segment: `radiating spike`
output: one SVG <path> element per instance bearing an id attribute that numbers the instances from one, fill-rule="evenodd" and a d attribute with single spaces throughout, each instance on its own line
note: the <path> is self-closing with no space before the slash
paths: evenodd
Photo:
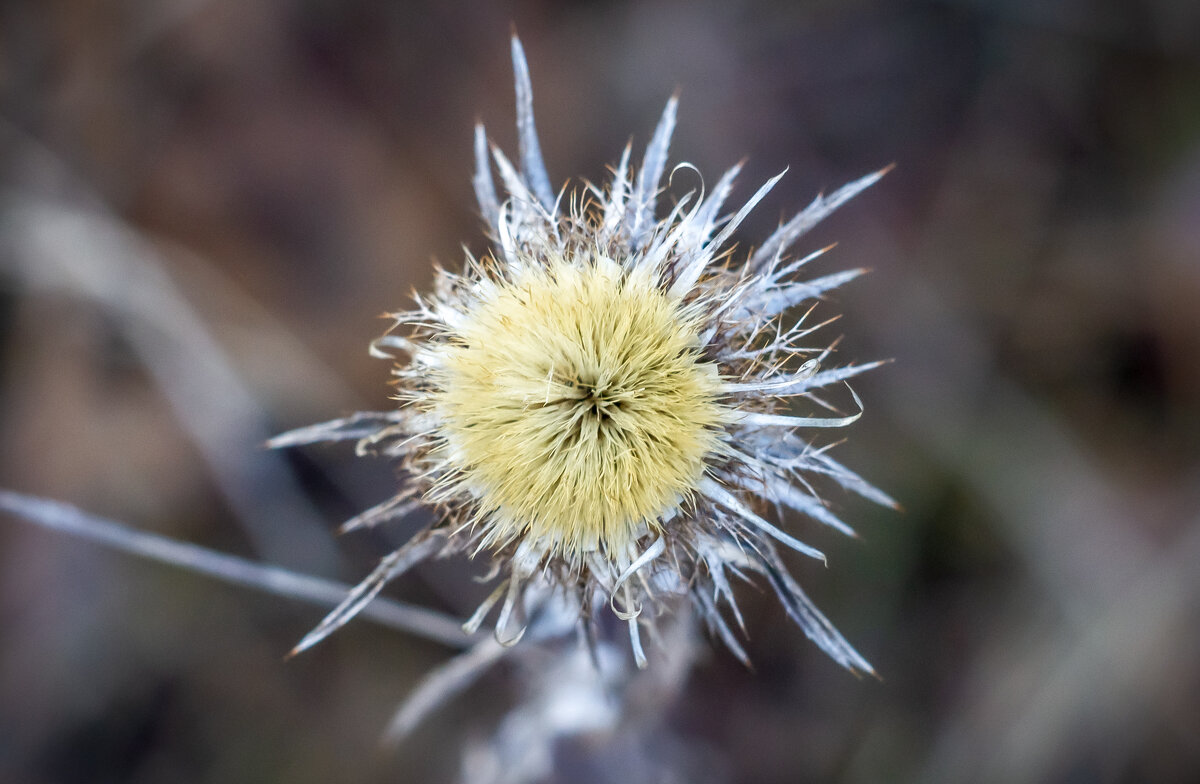
<path id="1" fill-rule="evenodd" d="M 874 487 L 859 475 L 832 458 L 823 454 L 814 455 L 813 460 L 804 467 L 808 470 L 815 471 L 829 476 L 842 487 L 878 504 L 895 509 L 900 509 L 899 503 L 884 492 Z"/>
<path id="2" fill-rule="evenodd" d="M 632 196 L 631 205 L 633 211 L 630 235 L 634 247 L 641 247 L 645 235 L 653 224 L 656 207 L 658 186 L 665 168 L 671 137 L 675 126 L 677 110 L 677 96 L 672 96 L 668 101 L 650 142 L 647 147 L 642 166 L 638 174 L 636 186 Z"/>
<path id="3" fill-rule="evenodd" d="M 524 223 L 526 219 L 526 213 L 531 212 L 537 213 L 538 205 L 534 196 L 520 174 L 505 155 L 497 146 L 492 145 L 492 154 L 504 186 L 510 197 L 509 201 L 514 211 L 514 218 L 518 224 Z"/>
<path id="4" fill-rule="evenodd" d="M 842 666 L 851 671 L 875 675 L 874 669 L 845 639 L 816 607 L 787 571 L 773 548 L 764 548 L 751 554 L 758 559 L 761 571 L 766 577 L 789 615 L 811 640 Z"/>
<path id="5" fill-rule="evenodd" d="M 497 241 L 500 248 L 502 259 L 508 266 L 510 272 L 514 272 L 520 268 L 520 262 L 516 250 L 516 244 L 512 234 L 510 214 L 511 215 L 513 208 L 511 201 L 506 201 L 500 208 L 497 223 Z"/>
<path id="6" fill-rule="evenodd" d="M 633 269 L 659 271 L 670 255 L 672 250 L 676 249 L 687 231 L 695 211 L 699 205 L 694 206 L 691 212 L 682 218 L 676 219 L 691 200 L 693 193 L 684 195 L 675 205 L 667 219 L 659 225 L 674 227 L 665 235 L 655 234 L 654 244 L 643 248 L 643 252 L 637 256 Z"/>
<path id="7" fill-rule="evenodd" d="M 500 583 L 484 601 L 478 606 L 473 614 L 462 626 L 464 632 L 468 634 L 474 634 L 482 624 L 487 615 L 505 593 L 508 586 L 507 581 Z M 499 562 L 494 562 L 493 568 L 497 570 L 501 567 Z"/>
<path id="8" fill-rule="evenodd" d="M 798 552 L 826 563 L 825 555 L 820 551 L 796 539 L 759 516 L 755 514 L 730 492 L 711 479 L 706 477 L 700 481 L 698 489 L 707 498 L 734 513 L 741 519 L 760 531 L 774 538 Z"/>
<path id="9" fill-rule="evenodd" d="M 664 552 L 666 548 L 666 540 L 661 535 L 626 568 L 620 574 L 614 586 L 614 590 L 620 588 L 629 578 Z"/>
<path id="10" fill-rule="evenodd" d="M 750 299 L 742 306 L 742 310 L 754 313 L 758 317 L 767 318 L 810 299 L 815 299 L 864 274 L 867 270 L 859 268 L 831 274 L 811 281 L 793 282 Z"/>
<path id="11" fill-rule="evenodd" d="M 494 634 L 494 639 L 504 647 L 513 647 L 523 638 L 528 626 L 522 622 L 524 617 L 524 598 L 521 591 L 522 584 L 521 575 L 514 572 L 509 579 L 505 599 L 495 625 Z M 508 628 L 510 623 L 515 617 L 521 625 L 515 633 L 509 633 Z"/>
<path id="12" fill-rule="evenodd" d="M 425 507 L 425 503 L 418 498 L 412 498 L 410 493 L 397 495 L 349 519 L 339 527 L 338 532 L 344 534 L 365 527 L 373 527 L 383 523 L 402 518 Z"/>
<path id="13" fill-rule="evenodd" d="M 792 428 L 803 427 L 826 428 L 835 428 L 847 426 L 863 416 L 861 411 L 851 416 L 836 418 L 808 417 L 800 417 L 754 412 L 740 413 L 737 418 L 738 423 L 745 426 L 766 427 L 783 427 Z"/>
<path id="14" fill-rule="evenodd" d="M 848 365 L 843 367 L 830 369 L 819 372 L 797 385 L 796 391 L 789 390 L 788 395 L 805 390 L 818 389 L 843 381 L 883 365 L 888 364 L 888 360 L 882 360 L 856 365 Z"/>
<path id="15" fill-rule="evenodd" d="M 474 148 L 476 170 L 472 181 L 477 201 L 482 215 L 490 231 L 494 232 L 496 228 L 499 203 L 495 188 L 488 156 L 488 146 L 484 127 L 481 123 L 475 125 Z"/>
<path id="16" fill-rule="evenodd" d="M 844 203 L 879 180 L 893 167 L 889 166 L 867 175 L 844 186 L 828 196 L 819 196 L 807 207 L 773 233 L 753 255 L 748 264 L 749 269 L 756 273 L 775 257 L 786 250 L 798 239 Z"/>
<path id="17" fill-rule="evenodd" d="M 316 443 L 357 440 L 370 436 L 381 430 L 394 426 L 406 418 L 402 410 L 381 412 L 359 412 L 347 417 L 296 429 L 275 436 L 268 440 L 265 445 L 273 449 L 292 447 Z"/>
<path id="18" fill-rule="evenodd" d="M 793 260 L 781 269 L 777 269 L 777 261 L 773 260 L 767 268 L 763 270 L 763 274 L 768 276 L 769 280 L 780 280 L 797 271 L 803 266 L 820 257 L 836 247 L 837 243 L 832 243 L 803 257 Z M 780 258 L 779 253 L 776 258 Z"/>
<path id="19" fill-rule="evenodd" d="M 627 144 L 624 149 L 617 168 L 614 174 L 607 202 L 605 203 L 602 227 L 604 234 L 609 235 L 614 233 L 621 224 L 626 213 L 629 190 L 628 168 L 631 151 L 631 145 Z"/>
<path id="20" fill-rule="evenodd" d="M 517 125 L 522 173 L 525 182 L 547 211 L 553 211 L 555 200 L 541 152 L 534 120 L 532 87 L 529 70 L 523 48 L 518 38 L 515 34 L 512 38 L 512 56 L 514 68 L 516 95 Z"/>
<path id="21" fill-rule="evenodd" d="M 647 658 L 641 643 L 638 622 L 636 616 L 627 619 L 631 646 L 638 669 L 645 669 L 647 665 Z"/>
<path id="22" fill-rule="evenodd" d="M 749 213 L 786 173 L 787 169 L 768 180 L 743 206 L 723 228 L 720 233 L 705 246 L 705 250 L 689 261 L 688 265 L 680 271 L 670 290 L 673 296 L 683 296 L 694 286 L 715 251 L 720 249 Z"/>
<path id="23" fill-rule="evenodd" d="M 884 360 L 858 365 L 850 365 L 814 373 L 805 373 L 803 368 L 795 374 L 786 374 L 774 377 L 769 377 L 757 382 L 737 383 L 727 383 L 724 388 L 726 392 L 736 393 L 759 392 L 766 395 L 777 396 L 793 396 L 803 394 L 810 390 L 823 388 L 837 382 L 845 380 L 888 363 Z"/>
<path id="24" fill-rule="evenodd" d="M 777 481 L 768 485 L 774 499 L 788 507 L 838 531 L 847 536 L 857 538 L 857 533 L 849 526 L 836 516 L 815 497 L 786 481 Z"/>
<path id="25" fill-rule="evenodd" d="M 417 344 L 405 337 L 396 335 L 385 335 L 370 341 L 368 348 L 368 353 L 372 358 L 395 360 L 395 355 L 390 353 L 387 349 L 398 349 L 412 356 L 416 354 L 418 350 Z"/>
<path id="26" fill-rule="evenodd" d="M 402 547 L 382 559 L 374 571 L 348 594 L 345 600 L 332 611 L 292 649 L 288 656 L 295 656 L 316 644 L 357 615 L 382 589 L 386 584 L 435 552 L 444 544 L 445 535 L 428 531 L 416 536 Z"/>
<path id="27" fill-rule="evenodd" d="M 740 162 L 725 172 L 715 186 L 710 196 L 705 200 L 702 208 L 696 216 L 700 226 L 701 239 L 707 239 L 718 221 L 720 209 L 731 193 L 734 181 L 744 165 Z"/>
<path id="28" fill-rule="evenodd" d="M 713 247 L 720 247 L 725 243 L 749 213 L 779 181 L 787 172 L 787 167 L 783 171 L 766 181 L 726 224 L 721 231 L 709 244 Z"/>
<path id="29" fill-rule="evenodd" d="M 742 664 L 749 668 L 751 664 L 750 660 L 743 647 L 721 615 L 713 600 L 701 589 L 698 587 L 691 592 L 694 600 L 700 605 L 703 617 L 710 630 L 718 635 L 726 647 Z"/>
<path id="30" fill-rule="evenodd" d="M 768 500 L 783 505 L 808 516 L 852 538 L 857 538 L 857 533 L 829 511 L 818 497 L 794 485 L 787 477 L 765 470 L 765 466 L 755 459 L 736 452 L 734 453 L 753 474 L 748 476 L 734 476 L 731 481 L 742 488 L 759 494 Z"/>

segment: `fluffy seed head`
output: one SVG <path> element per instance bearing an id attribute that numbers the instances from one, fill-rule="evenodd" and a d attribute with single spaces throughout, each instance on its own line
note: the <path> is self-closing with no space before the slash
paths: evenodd
<path id="1" fill-rule="evenodd" d="M 491 546 L 527 537 L 548 544 L 550 550 L 577 560 L 582 553 L 600 548 L 622 552 L 642 534 L 659 530 L 659 520 L 694 491 L 704 471 L 705 458 L 719 453 L 723 408 L 718 402 L 722 387 L 715 364 L 702 360 L 698 316 L 645 272 L 626 272 L 617 262 L 599 255 L 583 261 L 557 259 L 523 268 L 511 281 L 498 281 L 486 287 L 459 327 L 435 349 L 435 391 L 427 398 L 430 411 L 443 423 L 441 452 L 452 467 L 442 497 L 464 485 L 478 498 L 477 514 L 487 521 L 484 543 Z"/>
<path id="2" fill-rule="evenodd" d="M 857 270 L 801 277 L 821 251 L 794 260 L 785 254 L 818 221 L 883 175 L 877 171 L 815 201 L 781 226 L 744 260 L 732 259 L 727 245 L 739 224 L 780 178 L 772 178 L 733 213 L 722 212 L 741 167 L 735 165 L 711 186 L 678 197 L 666 217 L 657 213 L 675 115 L 675 99 L 670 99 L 635 173 L 627 146 L 606 188 L 587 184 L 565 201 L 551 189 L 534 126 L 530 78 L 521 45 L 513 38 L 519 156 L 515 165 L 476 128 L 474 189 L 493 250 L 479 260 L 469 254 L 462 272 L 436 271 L 434 290 L 396 317 L 397 332 L 376 340 L 372 352 L 393 359 L 400 408 L 360 414 L 279 437 L 276 445 L 358 438 L 360 452 L 377 451 L 399 460 L 409 477 L 399 494 L 349 521 L 347 529 L 379 524 L 429 507 L 435 511 L 430 525 L 391 555 L 297 647 L 307 648 L 347 621 L 389 581 L 425 557 L 488 552 L 500 582 L 464 627 L 473 632 L 497 605 L 496 639 L 513 644 L 528 627 L 545 637 L 594 620 L 609 609 L 626 624 L 635 661 L 646 664 L 639 629 L 686 598 L 708 627 L 741 659 L 747 658 L 721 606 L 741 625 L 731 578 L 761 577 L 810 638 L 847 669 L 870 672 L 870 667 L 822 615 L 788 573 L 777 545 L 824 560 L 823 554 L 762 515 L 787 508 L 811 522 L 852 534 L 814 489 L 821 480 L 885 505 L 892 501 L 813 443 L 811 430 L 847 426 L 862 415 L 857 397 L 842 388 L 846 380 L 880 363 L 826 367 L 834 346 L 811 346 L 806 315 L 825 294 L 862 273 Z M 836 411 L 838 399 L 860 408 L 855 414 Z"/>

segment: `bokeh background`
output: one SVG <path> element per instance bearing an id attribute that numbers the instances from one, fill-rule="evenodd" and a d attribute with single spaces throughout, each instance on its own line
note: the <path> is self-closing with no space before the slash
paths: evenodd
<path id="1" fill-rule="evenodd" d="M 746 155 L 740 197 L 786 165 L 791 170 L 741 232 L 744 248 L 817 194 L 892 162 L 897 169 L 807 237 L 799 251 L 838 241 L 817 272 L 863 265 L 873 270 L 823 306 L 843 360 L 895 359 L 857 384 L 867 410 L 836 453 L 904 505 L 900 513 L 835 493 L 830 500 L 862 533 L 856 542 L 796 523 L 829 556 L 830 568 L 796 562 L 800 581 L 883 677 L 858 681 L 822 657 L 765 594 L 744 589 L 753 673 L 718 648 L 703 656 L 678 697 L 633 729 L 662 735 L 664 782 L 1192 782 L 1200 779 L 1200 3 L 1181 0 L 706 2 L 398 2 L 391 0 L 29 0 L 0 6 L 0 487 L 64 500 L 139 528 L 351 582 L 408 532 L 402 528 L 335 539 L 336 524 L 390 494 L 397 478 L 383 461 L 354 460 L 349 447 L 265 453 L 261 440 L 279 430 L 387 404 L 387 366 L 365 350 L 437 260 L 457 264 L 461 243 L 484 251 L 470 188 L 472 123 L 481 118 L 504 149 L 515 147 L 508 34 L 515 23 L 530 56 L 543 149 L 555 184 L 579 175 L 600 181 L 630 135 L 641 150 L 668 95 L 681 90 L 674 154 L 713 178 Z M 362 620 L 298 659 L 282 657 L 323 611 L 133 558 L 0 517 L 0 780 L 15 782 L 437 782 L 454 780 L 463 745 L 493 729 L 515 698 L 512 673 L 499 667 L 390 753 L 377 742 L 399 700 L 451 650 Z M 447 563 L 404 577 L 388 594 L 458 615 L 478 601 L 477 565 Z M 621 751 L 597 736 L 563 759 L 561 781 L 622 781 Z"/>

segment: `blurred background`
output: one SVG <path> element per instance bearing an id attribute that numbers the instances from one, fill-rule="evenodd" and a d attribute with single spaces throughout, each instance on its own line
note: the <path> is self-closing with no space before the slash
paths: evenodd
<path id="1" fill-rule="evenodd" d="M 867 410 L 835 454 L 902 503 L 899 514 L 830 490 L 835 509 L 862 533 L 854 542 L 797 520 L 794 528 L 829 555 L 830 568 L 795 562 L 800 582 L 883 677 L 860 682 L 828 661 L 760 590 L 743 588 L 753 672 L 714 645 L 675 697 L 633 729 L 662 739 L 664 782 L 1191 782 L 1200 780 L 1200 166 L 1200 4 L 1183 0 L 704 2 L 394 2 L 390 0 L 40 0 L 0 5 L 0 487 L 55 498 L 144 529 L 322 576 L 354 582 L 411 527 L 334 538 L 339 522 L 392 494 L 397 477 L 384 460 L 355 460 L 348 445 L 269 454 L 260 445 L 272 432 L 388 405 L 388 363 L 367 357 L 366 345 L 431 277 L 431 260 L 457 265 L 462 244 L 485 251 L 470 187 L 472 123 L 481 118 L 503 149 L 515 149 L 508 34 L 514 23 L 529 53 L 542 146 L 555 185 L 579 175 L 600 182 L 631 134 L 638 154 L 671 92 L 682 94 L 672 159 L 692 161 L 711 182 L 731 163 L 749 158 L 734 204 L 786 165 L 791 170 L 740 231 L 744 249 L 817 194 L 892 162 L 897 169 L 802 241 L 799 252 L 837 241 L 812 274 L 863 265 L 872 269 L 817 312 L 846 314 L 829 329 L 842 361 L 896 360 L 856 384 Z M 324 612 L 104 549 L 0 517 L 0 780 L 15 782 L 441 782 L 455 779 L 462 747 L 492 730 L 516 697 L 512 672 L 500 666 L 389 753 L 377 741 L 397 704 L 451 649 L 360 620 L 296 660 L 282 657 Z M 479 600 L 478 564 L 438 563 L 396 582 L 388 594 L 461 616 Z M 561 781 L 617 781 L 621 751 L 596 736 L 561 760 Z"/>

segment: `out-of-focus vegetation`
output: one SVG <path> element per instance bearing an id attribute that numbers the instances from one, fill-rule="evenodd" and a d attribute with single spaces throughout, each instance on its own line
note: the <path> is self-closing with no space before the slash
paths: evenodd
<path id="1" fill-rule="evenodd" d="M 355 460 L 347 447 L 272 454 L 259 447 L 270 433 L 355 410 L 387 407 L 387 367 L 365 349 L 437 259 L 456 265 L 461 242 L 484 251 L 470 189 L 472 122 L 481 117 L 504 148 L 514 148 L 507 32 L 515 21 L 530 57 L 543 148 L 553 177 L 602 179 L 631 132 L 640 149 L 668 95 L 682 91 L 674 154 L 710 177 L 749 155 L 740 196 L 787 164 L 792 169 L 742 231 L 743 247 L 822 191 L 894 161 L 898 168 L 809 237 L 811 249 L 838 240 L 820 271 L 863 265 L 874 270 L 826 306 L 843 360 L 896 359 L 856 385 L 867 410 L 838 454 L 906 506 L 899 514 L 833 495 L 861 542 L 802 528 L 829 555 L 830 569 L 796 562 L 799 579 L 884 678 L 855 681 L 807 643 L 774 603 L 745 588 L 752 673 L 720 650 L 707 657 L 665 719 L 644 728 L 678 739 L 662 753 L 686 781 L 1193 782 L 1200 776 L 1200 234 L 1200 6 L 1193 2 L 731 2 L 445 3 L 379 0 L 99 2 L 8 2 L 0 15 L 0 486 L 60 499 L 146 529 L 325 576 L 354 580 L 407 529 L 333 538 L 336 523 L 391 494 L 396 478 L 384 461 Z M 229 587 L 9 521 L 0 522 L 0 781 L 29 782 L 363 782 L 452 780 L 463 745 L 492 728 L 512 701 L 511 673 L 501 668 L 431 720 L 394 754 L 377 751 L 377 739 L 399 699 L 449 651 L 360 621 L 294 661 L 281 657 L 320 618 L 321 610 Z M 467 580 L 480 566 L 445 562 L 404 578 L 389 593 L 453 613 L 468 612 L 484 589 Z M 618 750 L 598 739 L 563 756 L 564 781 L 621 781 Z"/>

